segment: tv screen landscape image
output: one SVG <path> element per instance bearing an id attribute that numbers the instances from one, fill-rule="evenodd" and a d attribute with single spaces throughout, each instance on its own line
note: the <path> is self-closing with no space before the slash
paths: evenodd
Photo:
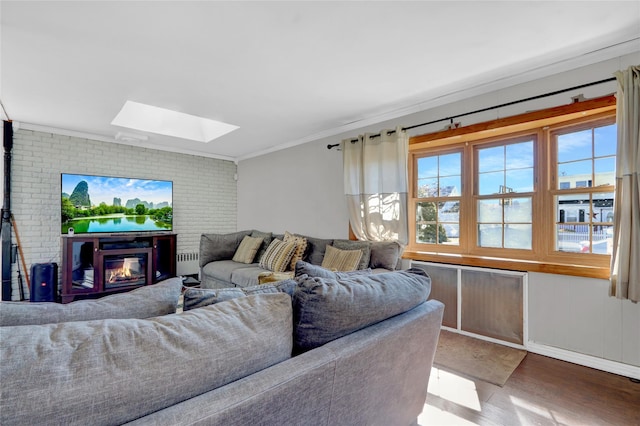
<path id="1" fill-rule="evenodd" d="M 72 174 L 63 174 L 61 176 L 61 232 L 67 235 L 72 228 L 74 234 L 95 233 L 111 233 L 157 231 L 171 231 L 173 215 L 172 207 L 173 183 L 169 181 L 115 177 Z"/>

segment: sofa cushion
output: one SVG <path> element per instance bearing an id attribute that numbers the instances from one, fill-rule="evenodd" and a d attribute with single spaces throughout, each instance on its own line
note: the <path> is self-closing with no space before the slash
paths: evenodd
<path id="1" fill-rule="evenodd" d="M 309 350 L 322 345 L 330 341 L 409 310 L 426 301 L 431 289 L 431 281 L 429 277 L 405 271 L 397 271 L 380 274 L 358 275 L 340 279 L 309 277 L 299 280 L 293 296 L 294 316 L 294 344 L 297 352 Z"/>
<path id="2" fill-rule="evenodd" d="M 126 293 L 113 294 L 94 300 L 80 300 L 65 304 L 45 302 L 39 303 L 11 302 L 0 302 L 0 326 L 30 325 L 76 321 L 83 321 L 110 318 L 146 318 L 175 313 L 182 288 L 182 280 L 178 278 L 171 278 L 153 285 L 141 287 Z"/>
<path id="3" fill-rule="evenodd" d="M 255 264 L 248 265 L 243 263 L 235 262 L 230 259 L 228 260 L 221 260 L 209 263 L 205 265 L 202 269 L 202 273 L 207 276 L 211 277 L 219 281 L 231 283 L 231 278 L 234 271 L 238 269 L 255 267 Z"/>
<path id="4" fill-rule="evenodd" d="M 395 270 L 399 260 L 402 251 L 402 247 L 397 241 L 382 241 L 380 242 L 370 242 L 370 248 L 371 256 L 369 264 L 371 268 L 382 268 L 390 270 Z"/>
<path id="5" fill-rule="evenodd" d="M 297 261 L 302 260 L 305 254 L 307 247 L 307 242 L 306 238 L 292 234 L 285 230 L 284 242 L 288 242 L 292 241 L 296 244 L 296 248 L 292 256 L 289 267 L 288 266 L 287 270 L 293 270 Z"/>
<path id="6" fill-rule="evenodd" d="M 253 294 L 276 293 L 285 293 L 292 297 L 294 289 L 297 284 L 292 280 L 284 280 L 276 283 L 240 288 L 235 287 L 231 288 L 215 289 L 189 288 L 184 291 L 184 311 L 186 311 L 222 302 L 240 297 L 245 297 Z"/>
<path id="7" fill-rule="evenodd" d="M 331 246 L 327 246 L 324 259 L 321 266 L 324 268 L 336 271 L 350 271 L 357 270 L 359 265 L 360 260 L 362 257 L 362 250 L 342 250 Z"/>
<path id="8" fill-rule="evenodd" d="M 325 253 L 327 245 L 331 245 L 333 243 L 333 239 L 324 239 L 312 237 L 296 234 L 297 235 L 303 237 L 307 240 L 307 249 L 305 255 L 302 260 L 303 260 L 315 265 L 321 265 L 324 258 Z"/>
<path id="9" fill-rule="evenodd" d="M 233 261 L 242 263 L 249 264 L 253 263 L 255 257 L 260 246 L 263 242 L 263 238 L 247 236 L 245 236 L 242 240 L 235 253 L 232 259 Z"/>
<path id="10" fill-rule="evenodd" d="M 200 268 L 210 262 L 220 260 L 228 260 L 232 259 L 244 236 L 250 235 L 252 231 L 240 231 L 238 232 L 223 234 L 217 234 L 213 233 L 201 235 L 199 253 L 200 256 L 199 261 Z"/>
<path id="11" fill-rule="evenodd" d="M 358 265 L 356 269 L 365 269 L 369 267 L 370 260 L 371 248 L 370 247 L 371 243 L 367 241 L 359 241 L 349 240 L 335 239 L 332 245 L 337 248 L 343 250 L 362 250 L 362 256 Z"/>
<path id="12" fill-rule="evenodd" d="M 0 348 L 0 376 L 2 380 L 0 404 L 0 424 L 47 424 L 86 425 L 122 424 L 212 390 L 290 358 L 292 347 L 292 314 L 290 297 L 284 294 L 261 294 L 233 300 L 184 313 L 147 319 L 107 320 L 26 326 L 3 332 L 3 343 Z"/>
<path id="13" fill-rule="evenodd" d="M 230 283 L 234 285 L 240 287 L 254 286 L 259 284 L 259 277 L 261 273 L 269 272 L 255 264 L 254 264 L 244 268 L 239 268 L 232 271 Z"/>
<path id="14" fill-rule="evenodd" d="M 263 238 L 263 241 L 254 259 L 257 263 L 263 255 L 273 239 L 273 234 L 270 232 L 264 232 L 256 230 L 251 231 L 251 237 Z"/>
<path id="15" fill-rule="evenodd" d="M 296 262 L 296 264 L 294 276 L 296 279 L 307 276 L 311 277 L 332 278 L 336 279 L 345 278 L 355 275 L 371 274 L 372 270 L 369 268 L 361 270 L 348 271 L 344 272 L 336 271 L 332 271 L 321 266 L 311 264 L 303 261 Z"/>
<path id="16" fill-rule="evenodd" d="M 279 239 L 274 239 L 261 259 L 260 258 L 259 266 L 266 269 L 276 272 L 284 272 L 289 266 L 290 261 L 296 248 L 296 245 L 294 241 L 285 242 Z"/>

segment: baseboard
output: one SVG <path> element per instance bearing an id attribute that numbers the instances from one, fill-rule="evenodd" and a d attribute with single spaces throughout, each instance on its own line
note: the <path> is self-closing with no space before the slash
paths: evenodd
<path id="1" fill-rule="evenodd" d="M 583 354 L 532 342 L 528 342 L 525 349 L 530 352 L 588 367 L 631 378 L 640 380 L 640 367 Z"/>

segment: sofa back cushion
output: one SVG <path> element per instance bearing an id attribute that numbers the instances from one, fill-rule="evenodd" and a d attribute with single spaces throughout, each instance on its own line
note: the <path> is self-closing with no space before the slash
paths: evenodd
<path id="1" fill-rule="evenodd" d="M 0 390 L 0 425 L 52 424 L 81 425 L 122 424 L 214 389 L 290 358 L 292 347 L 292 313 L 290 296 L 283 294 L 262 294 L 236 299 L 188 312 L 149 319 L 107 320 L 3 328 L 2 334 L 3 343 L 0 348 L 0 376 L 2 383 Z"/>
<path id="2" fill-rule="evenodd" d="M 96 300 L 80 300 L 65 304 L 45 302 L 39 303 L 11 302 L 0 302 L 0 326 L 32 325 L 76 321 L 84 321 L 111 318 L 146 318 L 175 313 L 181 292 L 182 286 L 182 279 L 175 277 L 150 286 L 145 286 L 126 293 L 112 294 Z"/>
<path id="3" fill-rule="evenodd" d="M 406 271 L 396 271 L 380 274 L 356 275 L 344 278 L 303 277 L 299 280 L 293 296 L 294 316 L 294 345 L 296 353 L 306 351 L 348 334 L 409 310 L 426 301 L 431 289 L 430 277 Z"/>
<path id="4" fill-rule="evenodd" d="M 392 241 L 383 241 L 381 242 L 371 242 L 371 250 L 370 265 L 371 269 L 382 268 L 390 270 L 395 270 L 397 266 L 403 250 L 402 246 L 398 242 Z"/>
<path id="5" fill-rule="evenodd" d="M 199 251 L 199 266 L 202 267 L 210 262 L 220 260 L 231 260 L 244 237 L 251 234 L 252 230 L 247 230 L 225 234 L 210 233 L 201 235 Z"/>

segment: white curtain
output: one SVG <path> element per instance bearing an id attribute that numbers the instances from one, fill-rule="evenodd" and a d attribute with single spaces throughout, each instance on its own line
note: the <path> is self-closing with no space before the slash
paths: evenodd
<path id="1" fill-rule="evenodd" d="M 616 159 L 616 187 L 614 201 L 614 228 L 613 249 L 611 262 L 610 295 L 620 299 L 628 299 L 634 302 L 640 301 L 640 66 L 631 66 L 626 70 L 615 73 L 618 85 L 617 96 L 617 121 L 618 135 Z"/>
<path id="2" fill-rule="evenodd" d="M 344 177 L 344 186 L 350 217 L 350 222 L 353 232 L 359 240 L 378 241 L 395 240 L 404 245 L 408 242 L 407 207 L 407 195 L 408 181 L 407 172 L 408 150 L 408 135 L 399 127 L 394 130 L 382 130 L 379 135 L 367 134 L 359 136 L 357 142 L 353 143 L 351 139 L 343 140 L 341 144 L 343 155 Z"/>

